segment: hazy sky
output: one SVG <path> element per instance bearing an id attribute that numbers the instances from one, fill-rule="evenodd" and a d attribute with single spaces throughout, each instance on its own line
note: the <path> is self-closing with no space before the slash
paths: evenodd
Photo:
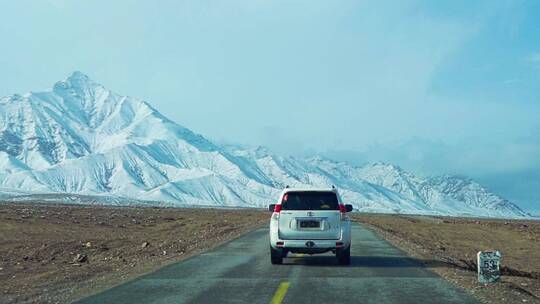
<path id="1" fill-rule="evenodd" d="M 531 210 L 540 211 L 540 37 L 540 1 L 313 1 L 256 1 L 76 1 L 0 1 L 0 96 L 44 89 L 78 69 L 118 93 L 144 98 L 176 122 L 219 142 L 267 146 L 278 152 L 297 155 L 319 153 L 360 164 L 368 161 L 381 160 L 395 163 L 421 174 L 453 173 L 475 177 L 497 192 Z"/>

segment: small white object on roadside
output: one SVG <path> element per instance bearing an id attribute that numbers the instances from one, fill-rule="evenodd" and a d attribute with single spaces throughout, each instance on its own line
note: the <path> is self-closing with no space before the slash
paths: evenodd
<path id="1" fill-rule="evenodd" d="M 478 281 L 485 284 L 499 282 L 500 280 L 500 267 L 501 253 L 498 251 L 492 250 L 490 251 L 482 251 L 478 252 L 477 257 Z"/>

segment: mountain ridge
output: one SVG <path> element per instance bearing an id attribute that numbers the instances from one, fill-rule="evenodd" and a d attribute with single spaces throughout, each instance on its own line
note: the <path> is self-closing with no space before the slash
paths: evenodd
<path id="1" fill-rule="evenodd" d="M 130 198 L 143 201 L 155 201 L 178 206 L 199 205 L 262 207 L 272 202 L 283 186 L 314 187 L 336 185 L 345 200 L 353 204 L 357 210 L 371 212 L 412 213 L 441 215 L 518 217 L 529 216 L 516 205 L 490 192 L 479 184 L 469 179 L 447 176 L 428 178 L 419 177 L 395 165 L 379 162 L 360 167 L 318 156 L 303 158 L 278 155 L 263 147 L 245 148 L 217 144 L 169 119 L 143 100 L 114 93 L 81 72 L 74 72 L 71 76 L 57 83 L 48 91 L 6 96 L 0 99 L 0 187 L 16 192 L 61 194 L 70 193 L 81 195 Z"/>

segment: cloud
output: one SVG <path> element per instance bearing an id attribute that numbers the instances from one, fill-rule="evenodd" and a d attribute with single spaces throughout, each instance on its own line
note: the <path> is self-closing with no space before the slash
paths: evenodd
<path id="1" fill-rule="evenodd" d="M 540 127 L 528 135 L 516 137 L 512 139 L 496 140 L 488 138 L 476 137 L 467 138 L 453 143 L 447 143 L 441 140 L 433 140 L 421 138 L 414 138 L 404 142 L 392 144 L 388 143 L 372 145 L 362 151 L 352 150 L 330 150 L 326 152 L 326 156 L 336 159 L 349 161 L 358 165 L 378 161 L 383 161 L 396 164 L 416 174 L 423 176 L 446 174 L 466 175 L 475 179 L 494 192 L 533 212 L 540 212 L 540 194 L 537 190 L 540 184 Z"/>
<path id="2" fill-rule="evenodd" d="M 540 144 L 512 143 L 506 145 L 487 145 L 481 148 L 474 148 L 465 143 L 459 145 L 451 146 L 438 142 L 417 139 L 402 145 L 393 147 L 383 146 L 374 146 L 370 150 L 359 153 L 355 151 L 336 151 L 328 152 L 327 156 L 334 158 L 350 160 L 359 164 L 380 160 L 397 164 L 403 168 L 421 176 L 447 174 L 465 175 L 473 178 L 492 191 L 534 213 L 540 214 L 540 194 L 537 190 L 540 185 L 540 166 L 538 158 L 540 154 Z"/>
<path id="3" fill-rule="evenodd" d="M 325 153 L 330 157 L 352 161 L 357 164 L 378 161 L 384 161 L 394 163 L 421 174 L 429 175 L 449 173 L 454 174 L 465 174 L 471 176 L 480 176 L 498 174 L 505 174 L 530 170 L 540 170 L 540 135 L 533 134 L 528 136 L 524 136 L 511 140 L 492 140 L 487 138 L 473 137 L 465 139 L 452 143 L 422 138 L 415 138 L 399 143 L 374 144 L 361 151 L 345 150 L 329 150 Z"/>

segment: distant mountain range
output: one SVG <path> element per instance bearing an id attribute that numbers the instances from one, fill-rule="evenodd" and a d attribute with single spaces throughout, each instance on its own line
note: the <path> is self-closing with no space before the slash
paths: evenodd
<path id="1" fill-rule="evenodd" d="M 369 212 L 426 214 L 460 216 L 521 217 L 529 216 L 516 205 L 492 193 L 473 180 L 454 176 L 419 177 L 396 166 L 379 162 L 360 167 L 322 157 L 300 158 L 277 155 L 264 148 L 245 149 L 240 147 L 219 145 L 170 120 L 147 103 L 139 99 L 116 94 L 80 72 L 75 72 L 65 80 L 56 83 L 51 90 L 4 97 L 0 99 L 0 198 L 12 200 L 60 199 L 74 203 L 135 204 L 139 203 L 180 206 L 197 205 L 263 207 L 274 202 L 279 192 L 285 185 L 304 187 L 337 186 L 345 201 L 359 210 Z"/>

